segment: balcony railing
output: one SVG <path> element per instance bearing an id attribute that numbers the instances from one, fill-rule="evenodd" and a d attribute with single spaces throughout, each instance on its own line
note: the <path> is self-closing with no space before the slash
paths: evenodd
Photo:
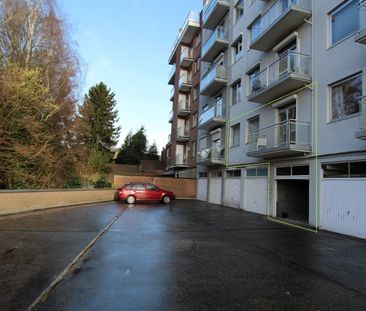
<path id="1" fill-rule="evenodd" d="M 169 59 L 172 59 L 174 55 L 179 43 L 182 39 L 183 36 L 190 24 L 191 23 L 197 24 L 197 27 L 199 27 L 200 23 L 200 13 L 192 11 L 188 14 L 188 15 L 184 23 L 179 32 L 178 36 L 175 41 L 171 49 Z"/>
<path id="2" fill-rule="evenodd" d="M 225 147 L 220 145 L 217 145 L 212 147 L 203 149 L 199 151 L 198 150 L 197 158 L 197 162 L 201 162 L 200 163 L 204 162 L 212 164 L 219 164 L 224 162 L 225 156 Z"/>
<path id="3" fill-rule="evenodd" d="M 177 154 L 175 157 L 174 165 L 187 165 L 188 163 L 188 158 L 186 154 Z"/>
<path id="4" fill-rule="evenodd" d="M 171 142 L 171 134 L 169 134 L 168 137 L 168 144 L 172 143 Z"/>
<path id="5" fill-rule="evenodd" d="M 277 0 L 265 14 L 259 19 L 255 23 L 252 27 L 251 34 L 251 41 L 254 42 L 265 32 L 283 15 L 293 6 L 297 6 L 302 9 L 311 10 L 311 6 L 312 2 L 311 0 Z"/>
<path id="6" fill-rule="evenodd" d="M 206 123 L 211 120 L 216 119 L 214 118 L 220 119 L 224 119 L 224 111 L 222 102 L 216 102 L 214 106 L 213 106 L 207 110 L 201 113 L 199 119 L 199 126 Z"/>
<path id="7" fill-rule="evenodd" d="M 207 41 L 205 43 L 202 48 L 202 56 L 206 55 L 206 54 L 212 47 L 215 43 L 215 42 L 219 40 L 227 42 L 229 38 L 229 35 L 228 28 L 220 26 L 215 29 L 215 30 L 211 35 Z"/>
<path id="8" fill-rule="evenodd" d="M 216 6 L 217 6 L 218 2 L 226 5 L 230 5 L 229 0 L 210 0 L 212 1 L 208 1 L 208 2 L 204 9 L 203 15 L 203 19 L 204 23 L 206 22 L 208 18 L 212 13 Z"/>
<path id="9" fill-rule="evenodd" d="M 362 98 L 362 99 L 360 102 L 360 115 L 359 119 L 360 127 L 361 130 L 357 132 L 356 133 L 356 137 L 363 140 L 366 140 L 366 96 Z"/>
<path id="10" fill-rule="evenodd" d="M 355 41 L 362 44 L 366 44 L 366 0 L 361 0 L 359 4 L 359 15 L 360 25 L 360 29 L 355 38 Z"/>
<path id="11" fill-rule="evenodd" d="M 178 115 L 183 114 L 186 112 L 190 111 L 190 101 L 186 99 L 181 99 L 180 101 L 179 99 L 178 106 Z"/>
<path id="12" fill-rule="evenodd" d="M 250 134 L 249 137 L 248 155 L 256 156 L 256 154 L 267 154 L 271 153 L 275 154 L 282 151 L 303 152 L 309 152 L 311 149 L 311 124 L 308 122 L 290 119 L 258 130 Z"/>
<path id="13" fill-rule="evenodd" d="M 173 101 L 174 99 L 175 91 L 175 87 L 173 86 L 172 90 L 171 88 L 170 100 Z"/>
<path id="14" fill-rule="evenodd" d="M 269 87 L 273 84 L 286 77 L 292 73 L 296 74 L 309 75 L 310 73 L 310 64 L 311 56 L 294 52 L 289 52 L 272 64 L 250 79 L 250 87 L 249 94 L 250 96 L 263 90 Z"/>
<path id="15" fill-rule="evenodd" d="M 171 69 L 170 73 L 169 74 L 169 84 L 174 84 L 174 80 L 176 69 L 176 64 L 174 64 Z"/>
<path id="16" fill-rule="evenodd" d="M 172 123 L 173 121 L 173 110 L 171 110 L 169 114 L 169 123 Z"/>
<path id="17" fill-rule="evenodd" d="M 227 82 L 228 76 L 228 70 L 227 66 L 220 65 L 216 65 L 211 69 L 204 74 L 201 80 L 200 90 L 201 92 L 206 88 L 213 82 L 216 80 L 224 81 Z"/>
<path id="18" fill-rule="evenodd" d="M 188 139 L 189 137 L 189 128 L 187 126 L 181 127 L 183 126 L 179 127 L 178 126 L 176 133 L 177 140 L 184 139 Z"/>
<path id="19" fill-rule="evenodd" d="M 193 55 L 191 54 L 193 54 L 191 49 L 187 48 L 182 48 L 180 61 L 182 62 L 185 59 L 192 59 Z"/>

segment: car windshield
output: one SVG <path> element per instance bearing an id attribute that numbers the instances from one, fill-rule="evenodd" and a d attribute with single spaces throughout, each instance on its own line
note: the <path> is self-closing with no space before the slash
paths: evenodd
<path id="1" fill-rule="evenodd" d="M 152 184 L 147 184 L 146 186 L 147 190 L 158 190 L 160 189 L 156 186 Z"/>

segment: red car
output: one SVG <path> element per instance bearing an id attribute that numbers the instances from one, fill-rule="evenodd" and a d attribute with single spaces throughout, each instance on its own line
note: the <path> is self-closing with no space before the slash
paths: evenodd
<path id="1" fill-rule="evenodd" d="M 129 204 L 133 204 L 137 201 L 161 201 L 166 204 L 170 203 L 175 197 L 174 193 L 172 192 L 161 189 L 154 185 L 149 183 L 136 182 L 134 183 L 125 184 L 125 185 L 118 189 L 118 197 L 120 201 L 125 201 Z"/>

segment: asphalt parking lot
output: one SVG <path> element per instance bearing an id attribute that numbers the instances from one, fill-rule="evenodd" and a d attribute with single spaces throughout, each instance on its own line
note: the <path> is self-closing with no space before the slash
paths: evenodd
<path id="1" fill-rule="evenodd" d="M 64 208 L 0 218 L 0 310 L 25 310 L 31 306 L 40 310 L 366 310 L 366 241 L 349 238 L 325 232 L 316 234 L 291 228 L 268 221 L 262 216 L 193 200 L 178 200 L 169 205 L 157 204 L 138 204 L 132 207 L 114 202 Z M 76 258 L 74 265 L 69 264 Z"/>

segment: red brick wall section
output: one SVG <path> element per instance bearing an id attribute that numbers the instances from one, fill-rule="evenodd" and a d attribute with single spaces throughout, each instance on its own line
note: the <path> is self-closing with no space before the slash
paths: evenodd
<path id="1" fill-rule="evenodd" d="M 119 187 L 127 183 L 134 182 L 145 182 L 152 183 L 161 188 L 174 192 L 176 197 L 185 198 L 196 198 L 196 180 L 192 179 L 164 178 L 156 177 L 132 176 L 128 176 L 114 175 L 114 186 Z"/>

